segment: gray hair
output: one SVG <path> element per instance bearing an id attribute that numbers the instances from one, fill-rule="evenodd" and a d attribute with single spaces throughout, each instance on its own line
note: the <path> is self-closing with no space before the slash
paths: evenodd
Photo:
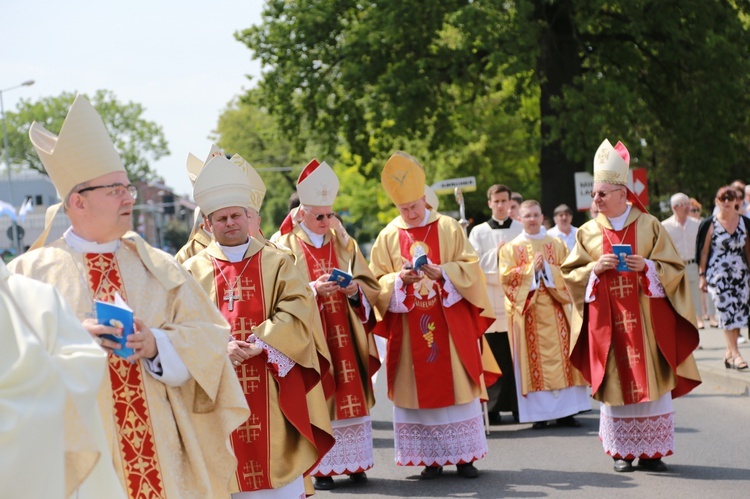
<path id="1" fill-rule="evenodd" d="M 680 192 L 671 196 L 670 201 L 670 206 L 673 207 L 678 206 L 683 204 L 687 204 L 690 202 L 689 197 L 685 194 Z"/>

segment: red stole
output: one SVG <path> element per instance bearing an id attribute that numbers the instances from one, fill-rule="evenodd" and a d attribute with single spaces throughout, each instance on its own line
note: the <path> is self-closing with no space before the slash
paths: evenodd
<path id="1" fill-rule="evenodd" d="M 141 362 L 130 363 L 116 355 L 109 355 L 108 360 L 118 446 L 121 457 L 129 497 L 166 498 L 153 433 L 153 428 L 144 386 Z M 89 288 L 94 299 L 107 302 L 114 302 L 114 295 L 117 291 L 126 302 L 127 297 L 115 255 L 111 253 L 85 253 L 84 258 Z"/>
<path id="2" fill-rule="evenodd" d="M 335 380 L 335 403 L 337 420 L 361 417 L 369 413 L 363 387 L 363 382 L 372 382 L 368 379 L 363 380 L 349 320 L 348 307 L 348 300 L 343 293 L 337 292 L 326 298 L 316 297 L 327 343 L 331 356 Z M 310 281 L 314 280 L 338 267 L 338 262 L 331 240 L 319 249 L 300 240 L 300 244 L 305 255 Z"/>
<path id="3" fill-rule="evenodd" d="M 640 277 L 645 277 L 645 273 L 625 272 L 610 270 L 599 275 L 597 287 L 601 287 L 601 292 L 597 292 L 595 301 L 590 304 L 589 309 L 593 323 L 599 326 L 592 333 L 603 350 L 606 344 L 607 351 L 611 348 L 617 368 L 624 402 L 627 405 L 651 400 L 649 392 L 646 363 L 645 336 L 644 325 L 642 321 L 639 297 L 643 291 Z M 634 251 L 637 249 L 637 220 L 617 232 L 602 227 L 602 254 L 612 253 L 612 244 L 629 244 Z M 650 301 L 664 300 L 661 297 Z"/>

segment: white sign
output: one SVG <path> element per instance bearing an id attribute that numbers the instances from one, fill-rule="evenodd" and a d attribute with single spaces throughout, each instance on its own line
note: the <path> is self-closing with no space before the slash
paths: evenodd
<path id="1" fill-rule="evenodd" d="M 434 183 L 431 187 L 438 194 L 453 194 L 455 188 L 460 188 L 462 192 L 472 192 L 476 190 L 476 181 L 475 177 L 464 177 L 462 178 L 448 179 Z"/>
<path id="2" fill-rule="evenodd" d="M 593 188 L 593 175 L 587 172 L 574 172 L 574 178 L 576 189 L 576 202 L 578 211 L 587 211 L 590 209 L 592 200 L 591 195 Z"/>

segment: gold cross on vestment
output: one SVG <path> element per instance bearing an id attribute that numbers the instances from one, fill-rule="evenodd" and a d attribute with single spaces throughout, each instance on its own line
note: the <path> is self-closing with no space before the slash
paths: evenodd
<path id="1" fill-rule="evenodd" d="M 360 413 L 359 408 L 363 405 L 358 401 L 358 397 L 351 395 L 346 395 L 346 404 L 341 407 L 342 411 L 344 411 L 346 417 L 353 417 Z"/>
<path id="2" fill-rule="evenodd" d="M 251 443 L 257 439 L 260 435 L 260 431 L 262 430 L 262 425 L 259 418 L 255 415 L 251 415 L 247 421 L 237 428 L 237 430 L 240 440 L 246 443 Z"/>
<path id="3" fill-rule="evenodd" d="M 328 273 L 332 270 L 331 268 L 330 261 L 324 258 L 320 260 L 316 260 L 316 265 L 314 271 L 318 277 L 319 276 Z"/>
<path id="4" fill-rule="evenodd" d="M 635 395 L 641 395 L 644 393 L 642 389 L 640 387 L 635 381 L 631 381 L 629 394 L 631 398 L 631 400 L 637 400 Z"/>
<path id="5" fill-rule="evenodd" d="M 246 333 L 242 339 L 242 341 L 246 341 L 248 335 L 252 334 L 251 329 L 252 327 L 256 326 L 255 322 L 251 319 L 247 317 L 242 316 L 234 319 L 232 323 L 232 331 L 245 331 Z"/>
<path id="6" fill-rule="evenodd" d="M 260 373 L 252 366 L 248 367 L 244 364 L 242 364 L 242 374 L 238 376 L 238 380 L 241 384 L 245 392 L 253 392 L 258 389 L 260 381 Z"/>
<path id="7" fill-rule="evenodd" d="M 331 340 L 335 340 L 337 348 L 341 348 L 348 345 L 348 335 L 343 325 L 337 324 L 333 326 L 334 334 L 330 338 Z"/>
<path id="8" fill-rule="evenodd" d="M 617 278 L 617 282 L 610 287 L 610 290 L 620 299 L 630 295 L 634 287 L 630 279 L 630 278 L 620 275 Z"/>
<path id="9" fill-rule="evenodd" d="M 328 309 L 329 313 L 337 313 L 340 309 L 340 304 L 337 298 L 335 293 L 329 296 L 328 300 L 323 302 L 323 306 Z"/>
<path id="10" fill-rule="evenodd" d="M 238 293 L 243 300 L 250 300 L 256 291 L 256 287 L 250 278 L 244 276 L 241 281 L 236 284 L 236 288 Z"/>
<path id="11" fill-rule="evenodd" d="M 225 289 L 225 294 L 222 301 L 228 302 L 228 310 L 233 312 L 234 304 L 234 300 L 240 300 L 240 295 L 236 288 L 232 288 Z"/>
<path id="12" fill-rule="evenodd" d="M 635 315 L 627 311 L 623 311 L 619 314 L 620 320 L 615 321 L 615 327 L 617 331 L 624 332 L 629 334 L 634 328 L 637 322 Z"/>
<path id="13" fill-rule="evenodd" d="M 343 383 L 347 383 L 352 381 L 356 372 L 352 365 L 350 361 L 342 360 L 341 367 L 339 371 L 339 375 L 340 379 Z"/>
<path id="14" fill-rule="evenodd" d="M 243 478 L 252 482 L 252 489 L 260 489 L 264 484 L 263 476 L 263 472 L 260 466 L 257 461 L 250 461 L 243 466 Z"/>
<path id="15" fill-rule="evenodd" d="M 627 351 L 626 358 L 627 356 L 628 363 L 631 368 L 640 363 L 641 355 L 633 346 L 627 345 Z"/>

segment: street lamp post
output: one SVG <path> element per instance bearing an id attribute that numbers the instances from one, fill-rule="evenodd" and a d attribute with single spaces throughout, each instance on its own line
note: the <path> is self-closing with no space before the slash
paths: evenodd
<path id="1" fill-rule="evenodd" d="M 35 80 L 28 80 L 20 84 L 0 90 L 0 114 L 2 114 L 2 120 L 4 140 L 4 157 L 6 165 L 8 180 L 9 201 L 12 206 L 13 204 L 13 195 L 11 169 L 9 154 L 8 136 L 7 132 L 6 115 L 4 111 L 3 96 L 4 92 L 25 86 L 30 86 L 34 84 Z M 21 252 L 20 239 L 18 236 L 18 226 L 16 220 L 12 219 L 12 239 L 18 256 Z"/>

